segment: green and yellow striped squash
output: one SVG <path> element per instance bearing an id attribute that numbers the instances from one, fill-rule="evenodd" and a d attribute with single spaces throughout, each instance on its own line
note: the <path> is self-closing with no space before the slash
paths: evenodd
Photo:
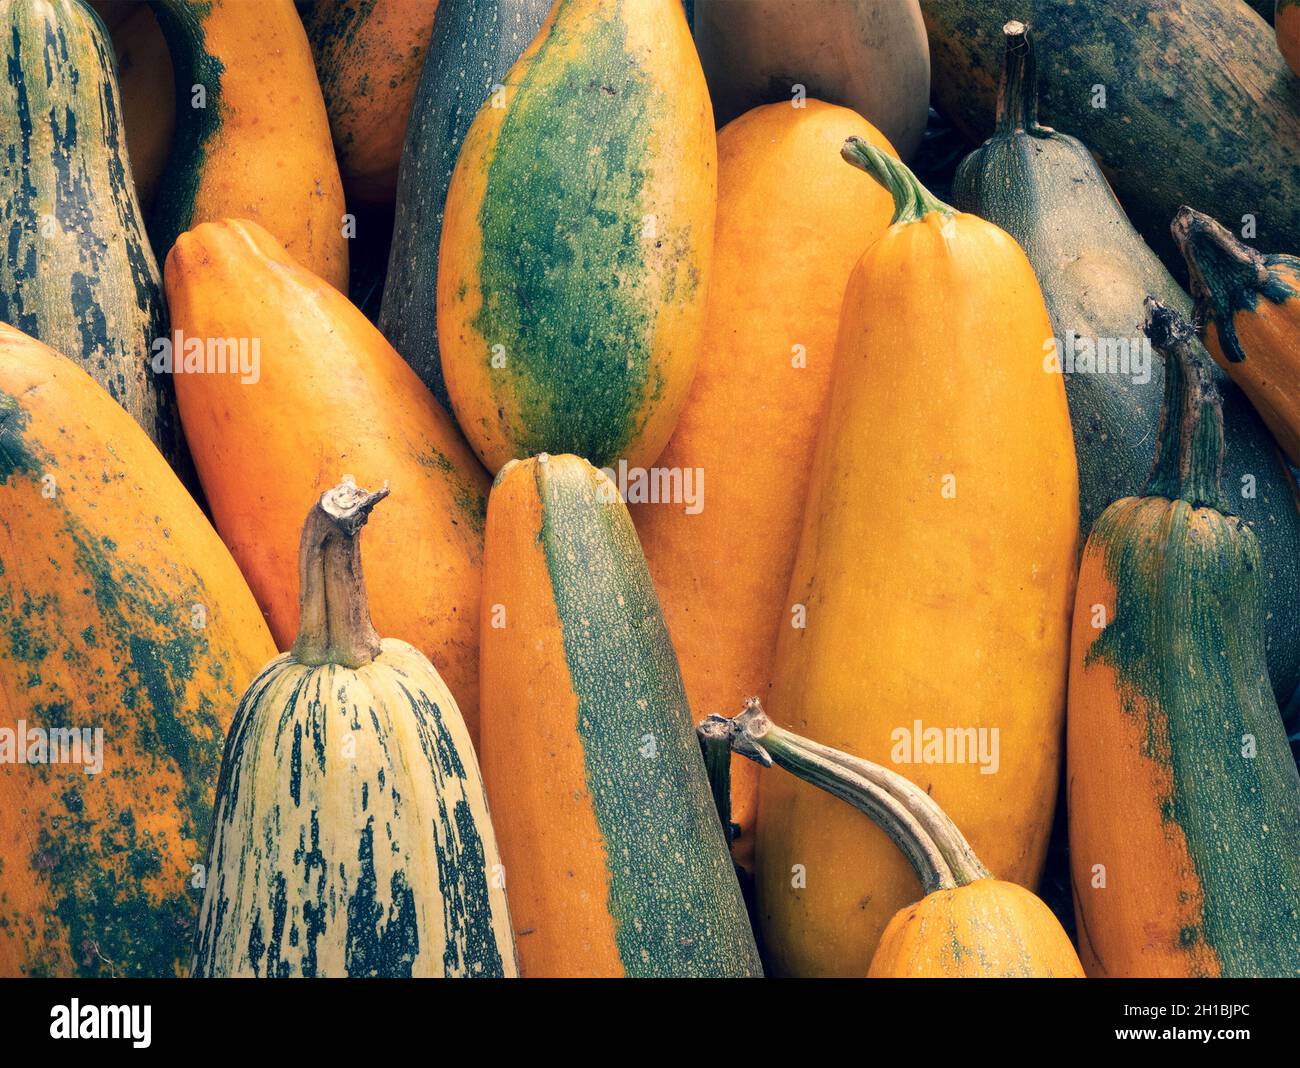
<path id="1" fill-rule="evenodd" d="M 180 462 L 185 450 L 169 382 L 149 370 L 150 345 L 165 330 L 160 275 L 145 229 L 131 174 L 112 48 L 100 18 L 78 0 L 0 0 L 0 30 L 6 75 L 0 88 L 0 141 L 3 145 L 0 181 L 5 253 L 0 260 L 0 319 L 75 360 L 131 414 L 170 461 Z"/>
<path id="2" fill-rule="evenodd" d="M 508 977 L 518 973 L 501 868 L 475 754 L 455 700 L 428 659 L 405 641 L 379 638 L 371 622 L 361 567 L 359 533 L 371 509 L 388 491 L 368 493 L 349 479 L 323 494 L 304 525 L 300 547 L 301 624 L 293 649 L 269 663 L 244 694 L 228 738 L 218 791 L 206 893 L 201 914 L 193 971 L 199 976 L 338 977 Z"/>
<path id="3" fill-rule="evenodd" d="M 459 424 L 490 471 L 535 452 L 575 453 L 602 467 L 624 457 L 633 466 L 650 465 L 665 445 L 689 391 L 699 353 L 716 206 L 716 150 L 711 103 L 679 0 L 558 0 L 536 38 L 481 109 L 464 141 L 447 195 L 440 249 L 436 315 L 442 371 Z"/>
<path id="4" fill-rule="evenodd" d="M 544 456 L 505 465 L 489 498 L 482 607 L 481 726 L 484 775 L 497 821 L 524 976 L 754 976 L 762 974 L 744 905 L 709 789 L 675 655 L 631 520 L 611 481 L 577 456 Z"/>
<path id="5" fill-rule="evenodd" d="M 1166 359 L 1165 397 L 1153 473 L 1142 495 L 1116 501 L 1095 523 L 1082 559 L 1074 612 L 1068 710 L 1069 837 L 1081 959 L 1091 977 L 1294 977 L 1300 975 L 1300 782 L 1268 679 L 1264 652 L 1260 546 L 1249 526 L 1233 513 L 1220 481 L 1224 450 L 1223 415 L 1208 356 L 1185 319 L 1157 305 L 1146 330 Z"/>
<path id="6" fill-rule="evenodd" d="M 225 546 L 157 450 L 127 414 L 76 364 L 9 326 L 0 325 L 0 732 L 0 976 L 172 976 L 188 962 L 202 890 L 202 869 L 223 742 L 239 694 L 276 649 L 256 603 Z M 102 770 L 90 775 L 76 762 L 18 763 L 18 724 L 27 729 L 102 730 Z"/>

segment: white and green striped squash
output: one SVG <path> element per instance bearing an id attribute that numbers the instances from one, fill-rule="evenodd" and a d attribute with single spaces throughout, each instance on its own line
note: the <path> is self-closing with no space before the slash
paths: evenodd
<path id="1" fill-rule="evenodd" d="M 325 493 L 307 519 L 299 552 L 303 612 L 294 649 L 271 662 L 252 683 L 240 703 L 226 745 L 192 972 L 198 976 L 342 977 L 511 977 L 518 973 L 501 866 L 475 754 L 456 702 L 430 662 L 407 642 L 377 638 L 366 605 L 357 537 L 371 507 L 388 492 L 366 493 L 349 480 Z"/>

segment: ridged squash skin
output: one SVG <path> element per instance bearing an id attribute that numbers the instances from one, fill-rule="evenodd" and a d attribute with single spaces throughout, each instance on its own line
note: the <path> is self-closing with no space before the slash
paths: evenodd
<path id="1" fill-rule="evenodd" d="M 1083 557 L 1075 606 L 1070 676 L 1068 762 L 1071 863 L 1082 961 L 1091 977 L 1300 976 L 1300 781 L 1269 684 L 1263 653 L 1259 550 L 1250 528 L 1223 510 L 1225 500 L 1209 482 L 1223 423 L 1211 421 L 1208 373 L 1198 382 L 1181 373 L 1158 456 L 1201 479 L 1200 486 L 1156 475 L 1145 495 L 1119 500 L 1097 520 Z M 1200 455 L 1175 455 L 1173 442 L 1183 435 Z"/>
<path id="2" fill-rule="evenodd" d="M 175 324 L 189 337 L 259 338 L 261 375 L 250 385 L 231 373 L 175 375 L 181 411 L 216 525 L 246 575 L 282 650 L 293 640 L 298 620 L 297 543 L 303 504 L 344 471 L 366 484 L 391 481 L 395 496 L 371 523 L 363 551 L 376 624 L 383 633 L 412 643 L 436 664 L 476 737 L 478 700 L 478 603 L 488 479 L 446 415 L 381 335 L 342 294 L 294 262 L 282 246 L 256 223 L 231 220 L 201 225 L 178 240 L 165 266 L 167 293 Z"/>
<path id="3" fill-rule="evenodd" d="M 489 470 L 541 451 L 579 454 L 600 467 L 620 459 L 645 468 L 661 453 L 684 403 L 697 365 L 712 248 L 716 195 L 716 143 L 707 89 L 679 0 L 558 0 L 539 34 L 504 80 L 503 106 L 485 103 L 466 136 L 446 198 L 436 308 L 442 368 L 458 422 Z"/>
<path id="4" fill-rule="evenodd" d="M 153 0 L 153 8 L 169 46 L 174 70 L 177 124 L 174 142 L 150 220 L 150 232 L 159 256 L 164 258 L 179 235 L 202 222 L 246 217 L 260 224 L 282 241 L 295 259 L 344 293 L 348 285 L 348 251 L 344 231 L 344 197 L 326 112 L 307 38 L 292 0 Z M 196 86 L 201 86 L 205 106 L 195 107 Z"/>
<path id="5" fill-rule="evenodd" d="M 1051 330 L 1040 290 L 1025 255 L 1005 232 L 969 214 L 947 215 L 905 170 L 892 172 L 909 199 L 892 227 L 865 253 L 850 279 L 844 302 L 828 405 L 815 455 L 800 541 L 778 643 L 770 710 L 774 721 L 825 745 L 886 765 L 910 777 L 947 811 L 997 878 L 1033 887 L 1041 873 L 1053 812 L 1064 710 L 1069 617 L 1077 552 L 1078 494 L 1075 458 L 1062 379 L 1043 370 L 1041 345 Z M 921 898 L 919 883 L 900 852 L 865 816 L 789 776 L 768 776 L 760 785 L 756 868 L 758 915 L 768 965 L 780 975 L 862 976 L 885 927 L 898 910 Z M 897 729 L 912 733 L 918 719 L 924 728 L 997 729 L 1000 751 L 997 774 L 983 774 L 978 762 L 896 764 Z M 876 166 L 901 167 L 876 151 Z"/>
<path id="6" fill-rule="evenodd" d="M 146 233 L 132 179 L 112 50 L 107 33 L 95 14 L 78 0 L 55 0 L 39 4 L 24 0 L 6 0 L 0 6 L 0 21 L 7 75 L 0 90 L 0 132 L 5 148 L 0 174 L 5 253 L 0 263 L 0 319 L 73 359 L 119 402 L 172 462 L 183 463 L 184 447 L 168 381 L 149 372 L 150 345 L 166 329 L 159 270 Z"/>
<path id="7" fill-rule="evenodd" d="M 1084 978 L 1084 972 L 1074 947 L 1049 908 L 1038 897 L 1018 884 L 985 878 L 954 889 L 936 891 L 898 913 L 887 926 L 867 973 L 869 978 Z"/>
<path id="8" fill-rule="evenodd" d="M 301 547 L 302 623 L 293 649 L 266 666 L 239 703 L 223 759 L 193 973 L 205 977 L 506 977 L 518 974 L 504 880 L 474 749 L 453 697 L 427 658 L 406 642 L 380 638 L 370 622 L 358 541 L 369 510 L 389 491 L 368 492 L 348 480 L 323 494 L 304 524 Z"/>
<path id="9" fill-rule="evenodd" d="M 448 411 L 452 409 L 441 366 L 436 315 L 439 252 L 446 195 L 460 149 L 478 111 L 533 39 L 551 8 L 550 0 L 441 0 L 410 116 L 400 165 L 392 239 L 378 327 Z"/>
<path id="10" fill-rule="evenodd" d="M 1148 295 L 1184 315 L 1191 315 L 1192 301 L 1133 228 L 1088 149 L 1077 139 L 1038 123 L 1034 55 L 1021 35 L 1008 53 L 997 129 L 991 139 L 961 162 L 953 182 L 954 205 L 1006 229 L 1024 249 L 1038 278 L 1054 329 L 1052 336 L 1068 347 L 1072 338 L 1086 339 L 1096 347 L 1112 340 L 1145 347 L 1143 305 Z M 1219 375 L 1226 422 L 1225 485 L 1233 495 L 1233 505 L 1258 536 L 1265 566 L 1266 630 L 1270 675 L 1279 697 L 1289 695 L 1300 681 L 1300 615 L 1293 608 L 1300 599 L 1300 520 L 1295 485 L 1269 433 L 1239 389 Z M 1151 445 L 1157 430 L 1164 377 L 1164 364 L 1146 348 L 1144 375 L 1131 363 L 1112 374 L 1063 369 L 1079 466 L 1081 543 L 1100 514 L 1115 500 L 1140 493 L 1150 472 Z"/>
<path id="11" fill-rule="evenodd" d="M 671 644 L 632 524 L 612 482 L 578 457 L 545 456 L 508 465 L 498 476 L 489 503 L 482 620 L 483 770 L 503 856 L 523 975 L 531 977 L 758 976 L 761 969 L 743 901 L 714 807 Z"/>
<path id="12" fill-rule="evenodd" d="M 670 470 L 702 471 L 696 515 L 680 501 L 629 505 L 674 642 L 694 720 L 735 707 L 748 696 L 767 697 L 778 632 L 788 616 L 785 596 L 801 526 L 809 469 L 828 389 L 844 287 L 860 256 L 890 223 L 894 206 L 889 195 L 843 163 L 838 152 L 847 136 L 859 136 L 892 153 L 888 140 L 857 114 L 810 98 L 801 110 L 777 103 L 752 110 L 718 131 L 719 197 L 713 268 L 699 368 L 683 413 L 657 465 Z M 751 867 L 758 767 L 738 757 L 732 761 L 732 820 L 742 828 L 732 852 L 745 867 Z M 743 413 L 743 433 L 737 433 L 737 413 Z"/>
<path id="13" fill-rule="evenodd" d="M 991 134 L 1002 56 L 1002 22 L 1011 15 L 1029 24 L 1038 38 L 1044 72 L 1042 110 L 1045 124 L 1086 136 L 1138 231 L 1177 276 L 1183 265 L 1169 234 L 1169 222 L 1182 203 L 1212 207 L 1222 219 L 1256 218 L 1262 249 L 1300 249 L 1300 85 L 1279 53 L 1272 29 L 1243 3 L 1220 0 L 1126 0 L 1122 3 L 1082 3 L 1075 0 L 1027 0 L 1014 10 L 991 12 L 985 0 L 921 0 L 931 46 L 935 106 L 975 142 Z M 1093 87 L 1100 85 L 1107 91 L 1103 108 Z"/>
<path id="14" fill-rule="evenodd" d="M 74 363 L 8 326 L 0 328 L 0 601 L 0 728 L 102 728 L 102 771 L 89 775 L 79 763 L 19 764 L 0 742 L 0 913 L 0 976 L 172 976 L 188 963 L 201 891 L 194 886 L 195 869 L 204 859 L 222 745 L 238 695 L 275 649 L 255 602 L 225 547 L 165 461 L 131 419 Z"/>
<path id="15" fill-rule="evenodd" d="M 342 180 L 350 198 L 359 203 L 391 204 L 395 195 L 399 162 L 414 95 L 438 7 L 438 0 L 309 0 L 300 10 L 312 51 L 339 162 Z"/>
<path id="16" fill-rule="evenodd" d="M 895 146 L 904 159 L 910 158 L 920 144 L 928 119 L 930 72 L 928 39 L 917 0 L 818 0 L 814 17 L 804 0 L 697 0 L 694 7 L 694 33 L 719 125 L 725 124 L 757 105 L 781 102 L 792 105 L 795 85 L 803 86 L 803 96 L 850 108 L 865 117 Z"/>
<path id="17" fill-rule="evenodd" d="M 1293 72 L 1300 76 L 1300 4 L 1293 0 L 1277 0 L 1275 11 L 1274 25 L 1279 49 Z"/>
<path id="18" fill-rule="evenodd" d="M 1293 464 L 1300 464 L 1300 258 L 1287 255 L 1264 255 L 1242 243 L 1208 216 L 1183 208 L 1175 219 L 1174 233 L 1187 260 L 1200 319 L 1205 323 L 1205 344 L 1219 366 L 1242 388 Z"/>

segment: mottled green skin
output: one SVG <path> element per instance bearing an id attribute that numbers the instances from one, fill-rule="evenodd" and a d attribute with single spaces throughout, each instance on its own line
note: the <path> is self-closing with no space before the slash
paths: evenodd
<path id="1" fill-rule="evenodd" d="M 509 71 L 536 34 L 551 7 L 550 0 L 441 0 L 413 105 L 400 166 L 392 240 L 378 328 L 450 413 L 451 405 L 441 367 L 437 335 L 436 300 L 439 251 L 446 195 L 460 148 L 481 105 Z"/>
<path id="2" fill-rule="evenodd" d="M 562 631 L 566 659 L 578 705 L 577 730 L 582 742 L 588 791 L 609 859 L 609 911 L 615 922 L 618 950 L 628 976 L 760 976 L 761 968 L 750 925 L 713 802 L 671 642 L 637 537 L 626 508 L 612 491 L 613 504 L 597 499 L 598 487 L 613 488 L 603 475 L 570 457 L 536 464 L 537 487 L 542 505 L 541 539 Z"/>
<path id="3" fill-rule="evenodd" d="M 377 0 L 352 0 L 346 3 L 320 3 L 316 0 L 306 0 L 297 5 L 315 61 L 319 83 L 333 131 L 341 130 L 337 120 L 351 111 L 351 100 L 340 84 L 343 63 L 356 63 L 364 72 L 366 56 L 360 48 L 358 35 L 374 12 Z M 352 143 L 350 131 L 342 141 L 336 131 L 336 153 L 342 158 L 351 150 Z M 361 83 L 363 93 L 369 91 L 369 77 L 363 73 Z M 428 0 L 406 0 L 407 3 L 424 3 Z M 386 87 L 378 86 L 382 93 Z"/>
<path id="4" fill-rule="evenodd" d="M 1129 0 L 1101 3 L 1090 0 L 1025 0 L 1012 11 L 992 10 L 985 0 L 920 0 L 931 42 L 934 96 L 937 107 L 976 141 L 990 134 L 1003 49 L 1001 27 L 1011 16 L 1030 24 L 1040 44 L 1044 122 L 1079 135 L 1097 152 L 1134 224 L 1176 276 L 1182 277 L 1182 265 L 1167 229 L 1181 204 L 1207 209 L 1228 220 L 1256 216 L 1260 247 L 1278 251 L 1300 249 L 1300 84 L 1279 53 L 1273 31 L 1243 5 L 1223 0 Z M 1092 107 L 1092 86 L 1106 86 L 1107 108 Z"/>
<path id="5" fill-rule="evenodd" d="M 957 207 L 991 221 L 1011 234 L 1024 248 L 1039 281 L 1056 336 L 1141 339 L 1145 299 L 1150 295 L 1184 315 L 1191 315 L 1192 302 L 1130 224 L 1086 147 L 1072 136 L 1014 122 L 962 162 L 954 181 L 953 196 Z M 1275 691 L 1285 699 L 1300 681 L 1300 521 L 1294 485 L 1274 441 L 1245 395 L 1216 368 L 1214 374 L 1223 399 L 1227 440 L 1223 480 L 1233 508 L 1254 529 L 1262 550 L 1268 664 Z M 1153 354 L 1150 381 L 1136 384 L 1128 374 L 1066 374 L 1065 381 L 1079 466 L 1081 532 L 1085 535 L 1111 502 L 1140 493 L 1149 473 L 1164 382 L 1164 364 Z M 1242 477 L 1254 475 L 1255 498 L 1242 497 Z"/>
<path id="6" fill-rule="evenodd" d="M 1254 537 L 1238 518 L 1202 510 L 1210 519 L 1193 528 L 1191 504 L 1152 497 L 1138 508 L 1118 507 L 1103 514 L 1092 533 L 1092 546 L 1103 548 L 1106 572 L 1116 591 L 1115 618 L 1090 647 L 1086 662 L 1102 661 L 1116 670 L 1129 715 L 1145 717 L 1146 757 L 1167 763 L 1174 788 L 1159 800 L 1164 821 L 1182 830 L 1205 899 L 1200 923 L 1185 932 L 1184 945 L 1203 942 L 1219 957 L 1225 977 L 1300 976 L 1300 781 L 1270 688 L 1263 654 L 1259 551 Z M 1243 736 L 1256 738 L 1257 756 L 1242 756 Z M 1121 894 L 1128 890 L 1117 886 L 1106 892 Z"/>
<path id="7" fill-rule="evenodd" d="M 465 473 L 442 451 L 431 445 L 417 460 L 422 466 L 439 471 L 447 477 L 453 492 L 453 498 L 460 514 L 481 542 L 485 532 L 487 507 L 487 499 L 476 481 L 466 477 Z M 453 518 L 453 524 L 460 522 Z"/>
<path id="8" fill-rule="evenodd" d="M 179 235 L 191 227 L 196 196 L 202 181 L 208 145 L 220 132 L 223 120 L 221 92 L 221 80 L 225 67 L 218 58 L 207 51 L 204 41 L 203 21 L 210 14 L 211 4 L 198 0 L 152 0 L 151 6 L 168 45 L 173 65 L 176 97 L 176 125 L 168 161 L 160 182 L 149 222 L 149 231 L 155 248 L 164 259 Z M 194 85 L 204 85 L 206 92 L 206 108 L 192 107 Z"/>
<path id="9" fill-rule="evenodd" d="M 90 777 L 78 767 L 47 765 L 0 766 L 0 773 L 69 782 L 57 808 L 20 807 L 5 814 L 30 826 L 31 853 L 25 862 L 41 873 L 49 904 L 42 912 L 19 911 L 0 894 L 0 926 L 23 930 L 27 953 L 21 973 L 38 976 L 171 976 L 187 963 L 202 890 L 191 887 L 191 869 L 162 870 L 163 857 L 178 853 L 198 863 L 209 832 L 213 794 L 224 735 L 214 704 L 237 701 L 230 658 L 213 627 L 194 629 L 190 605 L 214 605 L 194 561 L 177 560 L 165 567 L 142 567 L 121 554 L 110 536 L 89 528 L 69 511 L 61 531 L 74 545 L 74 563 L 60 585 L 92 593 L 100 616 L 99 625 L 77 629 L 65 621 L 61 589 L 37 590 L 26 582 L 10 517 L 0 516 L 0 585 L 0 660 L 8 671 L 22 671 L 30 700 L 2 717 L 8 726 L 24 717 L 30 726 L 103 727 L 104 770 Z M 94 475 L 61 468 L 41 442 L 19 400 L 0 392 L 0 484 L 53 476 L 59 489 L 53 499 L 40 498 L 35 507 L 63 509 L 63 501 L 78 495 L 111 495 L 127 474 L 107 471 Z M 183 789 L 173 795 L 138 795 L 138 777 L 158 765 L 172 769 Z M 140 815 L 166 809 L 180 839 L 145 829 Z M 130 738 L 141 756 L 129 765 L 118 757 L 118 739 Z M 160 896 L 145 889 L 141 880 L 161 876 L 170 890 Z M 202 680 L 200 701 L 193 703 L 186 692 L 196 679 Z M 168 540 L 167 523 L 156 518 L 158 543 Z M 65 937 L 73 955 L 70 962 L 59 945 Z M 108 657 L 116 667 L 110 675 L 101 666 Z"/>
<path id="10" fill-rule="evenodd" d="M 0 225 L 6 252 L 0 260 L 0 318 L 76 361 L 127 410 L 175 465 L 187 462 L 169 379 L 152 374 L 148 364 L 151 343 L 166 330 L 158 266 L 146 235 L 130 169 L 113 56 L 106 31 L 91 10 L 75 0 L 55 0 L 45 7 L 22 0 L 0 2 L 0 40 L 5 70 L 0 89 Z"/>
<path id="11" fill-rule="evenodd" d="M 482 236 L 479 269 L 482 305 L 473 325 L 489 346 L 505 346 L 505 368 L 491 367 L 492 352 L 483 352 L 496 397 L 508 396 L 519 409 L 518 422 L 507 429 L 518 457 L 543 451 L 579 454 L 600 467 L 618 460 L 639 435 L 664 383 L 650 357 L 659 300 L 689 300 L 690 293 L 659 292 L 646 260 L 643 236 L 650 139 L 660 101 L 641 59 L 626 52 L 624 11 L 580 23 L 582 38 L 573 40 L 567 0 L 561 0 L 552 27 L 517 85 L 492 155 L 478 221 Z"/>
<path id="12" fill-rule="evenodd" d="M 273 661 L 249 687 L 236 714 L 224 753 L 210 860 L 211 880 L 200 919 L 193 974 L 203 977 L 399 977 L 424 976 L 500 977 L 517 972 L 513 957 L 503 961 L 497 938 L 511 929 L 504 905 L 493 907 L 485 845 L 466 793 L 483 793 L 471 756 L 471 776 L 446 719 L 459 711 L 440 707 L 439 685 L 431 665 L 406 643 L 388 640 L 376 661 L 359 672 L 332 664 L 308 669 L 286 654 Z M 419 833 L 436 843 L 436 869 L 414 864 L 408 836 Z M 396 721 L 411 721 L 420 748 L 397 745 Z M 374 672 L 391 673 L 394 683 L 382 696 L 367 683 Z M 436 941 L 421 921 L 421 905 L 442 924 Z M 392 870 L 384 893 L 379 893 L 378 870 Z M 443 944 L 441 958 L 430 961 L 432 946 Z"/>

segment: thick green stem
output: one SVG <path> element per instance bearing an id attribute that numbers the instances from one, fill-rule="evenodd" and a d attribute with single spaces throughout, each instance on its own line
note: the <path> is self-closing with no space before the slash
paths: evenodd
<path id="1" fill-rule="evenodd" d="M 1226 514 L 1231 510 L 1220 483 L 1225 447 L 1221 399 L 1209 370 L 1210 360 L 1189 322 L 1173 310 L 1148 297 L 1145 332 L 1155 349 L 1164 356 L 1166 371 L 1164 395 L 1157 436 L 1155 464 L 1144 494 L 1186 501 L 1194 507 L 1209 507 Z"/>
<path id="2" fill-rule="evenodd" d="M 701 733 L 707 729 L 714 736 L 728 731 L 732 749 L 765 767 L 776 764 L 853 805 L 877 823 L 906 856 L 926 890 L 950 888 L 990 876 L 958 828 L 926 793 L 892 770 L 827 747 L 779 727 L 766 716 L 758 699 L 749 699 L 743 712 L 731 719 L 714 715 L 700 725 Z"/>
<path id="3" fill-rule="evenodd" d="M 955 215 L 955 209 L 933 196 L 905 164 L 858 137 L 851 137 L 842 145 L 841 156 L 850 164 L 864 171 L 890 192 L 896 205 L 892 223 L 916 222 L 934 211 L 946 216 Z"/>
<path id="4" fill-rule="evenodd" d="M 1006 46 L 1003 76 L 1000 84 L 997 107 L 997 134 L 1004 135 L 1025 131 L 1032 132 L 1039 130 L 1036 64 L 1035 52 L 1028 28 L 1024 23 L 1012 20 L 1004 25 L 1003 30 Z"/>
<path id="5" fill-rule="evenodd" d="M 381 645 L 370 616 L 361 564 L 359 534 L 372 508 L 389 493 L 387 485 L 377 493 L 359 489 L 349 477 L 339 485 L 325 492 L 306 517 L 300 542 L 300 626 L 291 654 L 300 663 L 312 666 L 332 664 L 354 669 L 364 666 L 379 654 Z"/>
<path id="6" fill-rule="evenodd" d="M 697 727 L 697 736 L 702 753 L 715 805 L 728 848 L 732 845 L 736 829 L 731 819 L 731 753 L 730 732 L 722 725 L 711 719 L 706 719 Z"/>

